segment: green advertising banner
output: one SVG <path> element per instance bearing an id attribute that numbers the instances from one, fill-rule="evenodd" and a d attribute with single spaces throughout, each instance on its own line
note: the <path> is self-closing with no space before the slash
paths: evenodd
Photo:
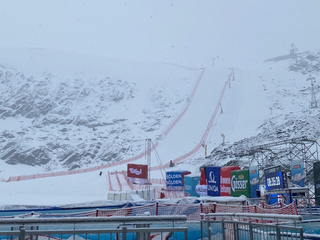
<path id="1" fill-rule="evenodd" d="M 250 198 L 250 178 L 249 171 L 248 169 L 246 170 L 236 170 L 231 172 L 231 196 L 236 197 L 238 197 L 242 195 L 247 196 L 245 197 Z"/>
<path id="2" fill-rule="evenodd" d="M 314 178 L 315 194 L 315 202 L 316 206 L 320 206 L 320 162 L 318 161 L 319 162 L 314 162 L 313 168 L 314 174 Z"/>

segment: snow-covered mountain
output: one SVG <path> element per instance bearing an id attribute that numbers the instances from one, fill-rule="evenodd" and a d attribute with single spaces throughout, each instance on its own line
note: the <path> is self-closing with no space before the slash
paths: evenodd
<path id="1" fill-rule="evenodd" d="M 85 168 L 120 161 L 139 154 L 145 150 L 143 139 L 159 136 L 164 129 L 172 122 L 183 109 L 202 69 L 191 68 L 163 63 L 133 62 L 40 49 L 22 49 L 17 52 L 7 51 L 7 58 L 2 60 L 0 73 L 1 89 L 1 159 L 2 165 L 20 165 L 39 166 L 35 172 L 47 172 Z M 243 153 L 248 147 L 280 140 L 304 136 L 316 140 L 320 139 L 319 110 L 310 108 L 310 85 L 307 81 L 307 73 L 317 74 L 319 70 L 319 52 L 300 54 L 297 60 L 289 60 L 273 63 L 261 63 L 254 73 L 235 68 L 235 78 L 241 79 L 243 77 L 249 79 L 237 93 L 253 95 L 249 99 L 267 110 L 269 115 L 261 121 L 250 137 L 244 133 L 243 137 L 234 142 L 230 142 L 231 133 L 226 134 L 227 143 L 213 147 L 208 143 L 210 155 L 205 161 L 213 165 L 225 158 L 224 164 L 236 159 L 241 165 L 241 158 L 248 157 Z M 227 117 L 232 104 L 232 111 L 242 111 L 235 106 L 241 102 L 241 108 L 251 108 L 236 95 L 227 97 L 225 113 Z M 243 119 L 234 119 L 234 123 L 240 122 L 244 126 L 259 113 L 253 108 L 250 115 Z M 28 57 L 32 60 L 14 68 L 14 60 L 18 56 L 20 60 Z M 252 93 L 262 92 L 265 102 L 260 102 Z M 234 132 L 243 132 L 236 126 L 230 126 Z M 315 85 L 315 93 L 319 92 L 319 85 Z M 81 57 L 82 61 L 75 61 Z M 14 171 L 9 174 L 14 175 Z"/>
<path id="2" fill-rule="evenodd" d="M 319 33 L 313 28 L 318 21 L 319 2 L 315 0 L 306 2 L 278 1 L 261 2 L 228 0 L 224 1 L 213 1 L 209 0 L 176 2 L 169 0 L 155 2 L 144 0 L 137 2 L 123 1 L 81 0 L 46 2 L 17 0 L 0 2 L 2 30 L 0 41 L 0 181 L 0 204 L 55 204 L 106 199 L 108 179 L 99 177 L 95 172 L 59 177 L 16 182 L 4 182 L 11 176 L 16 176 L 86 169 L 111 163 L 120 163 L 112 167 L 108 166 L 108 171 L 126 170 L 126 164 L 120 164 L 122 160 L 135 159 L 135 163 L 145 163 L 145 139 L 152 138 L 155 148 L 152 152 L 152 167 L 168 163 L 172 160 L 178 162 L 171 170 L 189 170 L 193 173 L 199 173 L 199 166 L 235 164 L 246 166 L 250 157 L 247 151 L 250 147 L 281 140 L 304 136 L 319 141 L 319 109 L 310 107 L 311 93 L 310 74 L 316 79 L 314 90 L 318 100 L 319 91 Z M 290 46 L 293 42 L 297 45 L 300 53 L 296 59 L 290 57 Z M 152 175 L 160 178 L 160 173 L 155 170 Z M 232 74 L 234 68 L 234 80 L 227 81 Z M 205 144 L 209 155 L 205 159 Z"/>
<path id="3" fill-rule="evenodd" d="M 264 63 L 265 67 L 262 71 L 258 69 L 254 69 L 255 73 L 255 81 L 260 81 L 260 88 L 263 88 L 266 101 L 269 107 L 269 116 L 262 120 L 260 124 L 256 129 L 256 133 L 237 141 L 228 143 L 217 147 L 211 151 L 210 160 L 205 164 L 214 165 L 220 163 L 223 158 L 225 164 L 231 163 L 244 167 L 248 167 L 248 161 L 252 156 L 253 153 L 249 151 L 251 147 L 293 139 L 302 137 L 319 142 L 320 138 L 320 116 L 318 96 L 320 91 L 319 78 L 320 65 L 319 50 L 298 54 L 296 58 L 282 60 L 281 62 L 275 61 L 272 63 Z M 284 164 L 289 170 L 289 156 L 282 146 L 281 152 L 278 157 L 278 163 Z M 313 87 L 318 107 L 316 109 L 311 103 L 311 94 L 312 90 L 310 77 L 314 77 Z M 249 118 L 256 118 L 259 112 L 250 111 L 250 107 L 247 109 L 252 113 L 243 121 L 250 121 Z M 265 102 L 257 102 L 262 108 L 266 108 Z M 258 89 L 251 88 L 250 91 L 257 91 Z M 255 101 L 255 97 L 250 100 Z"/>
<path id="4" fill-rule="evenodd" d="M 13 165 L 21 164 L 32 166 L 40 166 L 43 171 L 69 170 L 97 166 L 125 159 L 145 150 L 143 141 L 138 141 L 158 135 L 179 112 L 188 100 L 188 95 L 200 73 L 200 69 L 194 69 L 162 63 L 132 62 L 59 52 L 44 50 L 33 49 L 15 53 L 11 52 L 6 55 L 21 60 L 24 55 L 34 59 L 30 62 L 26 59 L 21 67 L 9 62 L 9 57 L 2 60 L 0 72 L 1 90 L 1 150 L 0 156 L 2 163 Z M 60 67 L 64 72 L 55 70 Z M 34 74 L 31 69 L 38 69 Z M 76 61 L 78 57 L 84 61 Z"/>
<path id="5" fill-rule="evenodd" d="M 133 62 L 45 50 L 20 50 L 16 52 L 9 50 L 6 59 L 1 61 L 1 153 L 1 179 L 6 180 L 12 176 L 86 168 L 124 160 L 140 154 L 145 151 L 145 139 L 150 138 L 159 143 L 151 158 L 161 157 L 163 164 L 188 154 L 170 170 L 188 170 L 194 173 L 199 173 L 199 166 L 212 165 L 222 166 L 234 164 L 247 168 L 250 155 L 245 153 L 251 147 L 267 143 L 304 136 L 320 142 L 319 108 L 311 108 L 311 86 L 308 73 L 319 63 L 317 50 L 300 56 L 297 60 L 293 59 L 270 63 L 262 62 L 255 65 L 254 71 L 234 68 L 234 80 L 230 81 L 222 100 L 222 104 L 218 106 L 218 100 L 224 85 L 229 76 L 231 69 L 223 66 L 211 66 L 203 68 L 189 68 L 165 63 Z M 80 177 L 74 175 L 9 183 L 0 183 L 6 197 L 2 198 L 2 204 L 52 204 L 71 203 L 106 199 L 106 180 L 94 172 Z M 205 159 L 204 150 L 196 148 L 206 130 L 210 130 L 205 142 L 208 147 L 208 155 Z M 23 60 L 23 51 L 26 56 L 32 56 L 33 62 L 21 61 L 25 63 L 14 68 L 14 60 L 17 55 Z M 107 170 L 126 170 L 126 163 Z M 211 125 L 209 120 L 218 108 L 218 112 Z M 170 133 L 163 135 L 174 122 L 175 124 Z M 319 72 L 313 70 L 311 73 L 317 80 Z M 319 93 L 319 84 L 315 82 L 315 94 Z M 79 57 L 88 59 L 79 65 Z M 152 173 L 153 177 L 161 178 L 160 173 Z M 30 193 L 33 197 L 26 201 L 25 196 Z M 145 163 L 143 155 L 137 163 Z M 161 164 L 153 159 L 152 166 Z M 225 134 L 225 142 L 223 145 L 221 134 Z M 76 57 L 77 67 L 71 64 Z M 283 163 L 288 162 L 287 157 L 283 156 Z M 77 69 L 81 69 L 80 75 Z"/>

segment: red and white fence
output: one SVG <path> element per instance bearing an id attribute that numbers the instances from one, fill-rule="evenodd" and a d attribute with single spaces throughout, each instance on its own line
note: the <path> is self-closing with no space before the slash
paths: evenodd
<path id="1" fill-rule="evenodd" d="M 155 203 L 147 205 L 126 208 L 112 209 L 99 209 L 91 211 L 83 212 L 60 214 L 51 214 L 33 213 L 15 216 L 10 217 L 22 217 L 24 218 L 29 217 L 51 218 L 56 217 L 99 217 L 122 216 L 136 216 L 147 213 L 151 215 L 187 215 L 187 221 L 201 221 L 201 213 L 207 214 L 210 213 L 257 213 L 270 214 L 293 215 L 298 215 L 297 208 L 294 202 L 292 204 L 276 209 L 264 209 L 258 206 L 240 206 L 224 205 L 207 203 L 195 204 L 177 204 Z M 272 220 L 268 220 L 268 222 L 272 222 Z M 266 223 L 266 220 L 262 221 Z M 261 220 L 256 220 L 261 222 Z"/>

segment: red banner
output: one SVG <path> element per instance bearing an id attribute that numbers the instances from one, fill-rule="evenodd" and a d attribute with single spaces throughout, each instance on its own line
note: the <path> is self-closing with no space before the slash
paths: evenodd
<path id="1" fill-rule="evenodd" d="M 242 169 L 241 168 L 237 166 L 226 166 L 220 168 L 220 196 L 231 196 L 231 171 L 238 170 Z"/>
<path id="2" fill-rule="evenodd" d="M 128 177 L 139 178 L 147 179 L 148 177 L 148 165 L 132 164 L 127 164 L 127 175 Z"/>

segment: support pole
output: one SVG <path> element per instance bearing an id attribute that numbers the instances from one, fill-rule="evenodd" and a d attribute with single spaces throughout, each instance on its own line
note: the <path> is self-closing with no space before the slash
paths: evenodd
<path id="1" fill-rule="evenodd" d="M 146 146 L 147 144 L 146 154 L 147 158 L 148 172 L 148 178 L 147 185 L 148 183 L 147 192 L 147 196 L 148 200 L 151 200 L 150 191 L 150 183 L 151 185 L 150 181 L 151 159 L 151 139 L 149 138 L 150 139 L 146 139 L 147 143 Z"/>

